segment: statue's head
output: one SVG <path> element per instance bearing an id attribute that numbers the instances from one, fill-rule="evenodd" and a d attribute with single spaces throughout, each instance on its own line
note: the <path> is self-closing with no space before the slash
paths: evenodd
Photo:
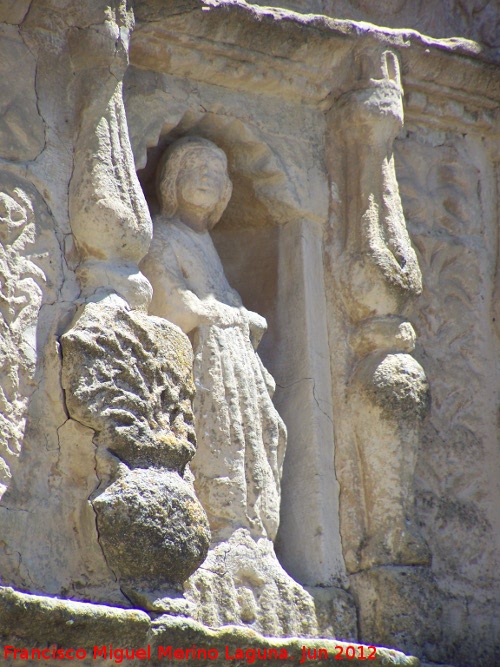
<path id="1" fill-rule="evenodd" d="M 157 187 L 162 212 L 168 217 L 177 217 L 182 221 L 199 230 L 211 229 L 219 220 L 231 197 L 232 186 L 227 169 L 227 159 L 225 153 L 211 141 L 203 138 L 189 136 L 176 141 L 168 148 L 159 165 Z"/>

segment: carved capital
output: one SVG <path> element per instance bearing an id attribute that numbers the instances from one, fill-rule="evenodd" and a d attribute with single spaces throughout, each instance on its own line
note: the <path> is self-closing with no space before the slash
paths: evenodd
<path id="1" fill-rule="evenodd" d="M 357 67 L 357 81 L 353 88 L 341 96 L 337 102 L 336 111 L 336 121 L 347 142 L 356 141 L 367 153 L 376 150 L 387 150 L 388 145 L 393 141 L 403 126 L 403 91 L 401 83 L 398 57 L 391 51 L 383 51 L 382 53 L 372 52 L 364 52 L 358 56 Z"/>

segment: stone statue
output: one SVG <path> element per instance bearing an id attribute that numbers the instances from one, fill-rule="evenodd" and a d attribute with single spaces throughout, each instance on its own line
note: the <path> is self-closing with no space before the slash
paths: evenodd
<path id="1" fill-rule="evenodd" d="M 419 532 L 414 512 L 414 474 L 418 449 L 420 423 L 428 408 L 429 390 L 424 370 L 411 354 L 415 346 L 415 332 L 404 316 L 405 305 L 422 291 L 422 277 L 406 226 L 397 180 L 393 152 L 393 143 L 403 124 L 403 93 L 398 59 L 392 51 L 369 50 L 358 55 L 358 81 L 355 88 L 340 97 L 335 110 L 335 122 L 349 163 L 345 199 L 345 231 L 343 245 L 336 261 L 339 278 L 339 292 L 343 300 L 350 327 L 349 342 L 353 354 L 351 375 L 346 397 L 347 407 L 342 417 L 347 421 L 351 455 L 359 460 L 359 486 L 353 479 L 340 473 L 345 523 L 344 551 L 348 570 L 354 572 L 384 565 L 430 565 L 430 551 Z M 339 470 L 348 470 L 340 452 L 337 456 Z"/>
<path id="2" fill-rule="evenodd" d="M 155 218 L 152 245 L 140 267 L 153 286 L 153 297 L 149 313 L 174 322 L 190 336 L 194 350 L 194 376 L 196 388 L 194 406 L 198 450 L 191 464 L 195 477 L 196 492 L 208 516 L 212 533 L 212 546 L 204 567 L 199 569 L 188 582 L 187 595 L 199 605 L 198 619 L 210 624 L 243 623 L 270 634 L 283 634 L 291 631 L 310 634 L 315 632 L 314 604 L 310 595 L 288 576 L 277 560 L 273 546 L 279 523 L 281 473 L 286 443 L 286 429 L 272 402 L 274 382 L 254 350 L 266 329 L 266 321 L 259 315 L 245 309 L 237 292 L 229 285 L 209 232 L 219 220 L 231 196 L 232 188 L 224 152 L 211 142 L 200 137 L 185 137 L 175 142 L 165 154 L 158 172 L 158 192 L 161 211 Z M 222 567 L 225 577 L 217 576 Z"/>
<path id="3" fill-rule="evenodd" d="M 188 137 L 176 142 L 167 152 L 159 173 L 159 190 L 161 213 L 154 222 L 154 239 L 142 268 L 152 283 L 154 292 L 150 313 L 170 320 L 191 336 L 195 353 L 194 372 L 197 389 L 196 400 L 198 452 L 192 464 L 199 496 L 208 514 L 214 539 L 225 539 L 238 527 L 248 528 L 253 535 L 275 538 L 279 522 L 280 480 L 286 440 L 285 426 L 272 404 L 273 382 L 254 350 L 267 327 L 264 318 L 243 308 L 239 294 L 229 286 L 209 232 L 219 220 L 231 196 L 232 185 L 229 179 L 225 154 L 210 141 L 196 137 Z"/>

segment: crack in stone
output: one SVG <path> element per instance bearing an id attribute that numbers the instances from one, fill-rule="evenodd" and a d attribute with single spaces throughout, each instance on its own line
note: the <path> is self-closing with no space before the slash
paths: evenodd
<path id="1" fill-rule="evenodd" d="M 331 416 L 326 413 L 322 408 L 319 403 L 320 400 L 326 403 L 329 403 L 324 399 L 318 399 L 316 395 L 316 383 L 314 378 L 310 377 L 306 377 L 294 381 L 288 384 L 284 385 L 277 383 L 276 386 L 284 390 L 289 388 L 295 385 L 305 381 L 312 382 L 312 395 L 318 409 L 327 419 L 333 426 L 333 421 Z"/>

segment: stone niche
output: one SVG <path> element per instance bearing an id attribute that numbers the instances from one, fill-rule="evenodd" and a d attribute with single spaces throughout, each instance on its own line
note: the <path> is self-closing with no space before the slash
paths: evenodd
<path id="1" fill-rule="evenodd" d="M 109 664 L 110 655 L 93 655 L 94 646 L 151 650 L 150 664 L 178 664 L 159 648 L 213 647 L 218 656 L 192 664 L 222 664 L 240 648 L 266 650 L 268 664 L 299 663 L 305 654 L 325 666 L 341 648 L 347 662 L 365 662 L 369 644 L 377 644 L 375 664 L 493 667 L 500 643 L 498 437 L 498 233 L 499 63 L 493 27 L 500 18 L 493 2 L 439 4 L 392 2 L 390 15 L 365 2 L 297 0 L 273 9 L 231 0 L 90 0 L 4 2 L 0 8 L 0 348 L 0 636 L 3 647 L 80 647 L 88 653 L 82 664 Z M 274 470 L 275 500 L 266 523 L 259 463 L 244 467 L 242 488 L 257 487 L 250 513 L 239 519 L 228 491 L 226 524 L 213 509 L 205 463 L 221 449 L 225 405 L 217 409 L 216 367 L 224 356 L 229 370 L 237 367 L 231 322 L 180 327 L 155 308 L 156 283 L 165 273 L 177 281 L 169 296 L 242 317 L 248 380 L 268 389 L 260 414 L 242 388 L 245 372 L 222 388 L 232 416 L 238 388 L 242 417 L 227 432 L 265 412 L 273 435 L 260 443 L 242 435 L 234 455 L 219 461 L 230 471 L 262 451 L 262 442 L 279 442 Z M 167 215 L 157 189 L 164 153 L 191 142 L 216 155 L 210 169 L 223 163 L 233 192 L 209 239 L 181 229 L 168 238 L 165 264 L 155 254 L 156 225 Z M 202 237 L 216 269 L 213 286 L 196 283 L 180 253 Z M 268 324 L 256 357 L 251 345 L 264 317 Z M 6 664 L 19 664 L 12 652 L 3 655 Z M 212 419 L 210 438 L 199 430 Z M 127 664 L 145 664 L 139 653 Z M 209 404 L 212 417 L 198 412 Z"/>

